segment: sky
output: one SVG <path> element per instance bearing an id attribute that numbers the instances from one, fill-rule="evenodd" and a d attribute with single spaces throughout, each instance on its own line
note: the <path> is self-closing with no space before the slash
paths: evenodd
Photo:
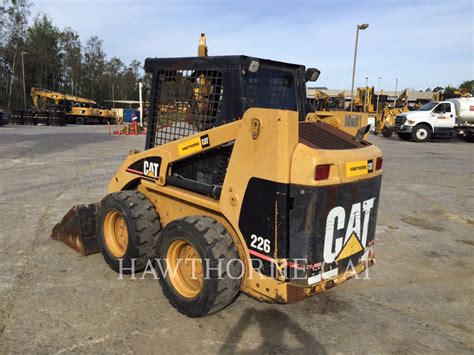
<path id="1" fill-rule="evenodd" d="M 103 40 L 104 49 L 108 57 L 117 56 L 127 63 L 136 58 L 142 62 L 148 57 L 196 56 L 199 33 L 206 32 L 209 55 L 224 55 L 241 54 L 299 64 L 320 69 L 322 74 L 315 85 L 336 89 L 350 89 L 352 72 L 356 27 L 359 23 L 369 23 L 369 28 L 360 32 L 356 72 L 356 86 L 364 86 L 367 76 L 369 85 L 393 91 L 398 77 L 398 90 L 405 88 L 422 89 L 451 85 L 457 86 L 465 80 L 474 79 L 473 0 L 356 0 L 322 0 L 294 1 L 244 0 L 237 1 L 219 0 L 180 1 L 142 0 L 100 0 L 96 1 L 74 0 L 33 0 L 32 16 L 42 13 L 48 14 L 58 28 L 71 27 L 79 33 L 83 42 L 90 36 L 96 35 Z"/>

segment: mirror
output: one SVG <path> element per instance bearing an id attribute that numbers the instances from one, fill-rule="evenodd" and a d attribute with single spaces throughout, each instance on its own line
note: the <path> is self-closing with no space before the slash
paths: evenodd
<path id="1" fill-rule="evenodd" d="M 314 82 L 315 81 L 319 78 L 320 72 L 318 69 L 314 68 L 308 68 L 305 73 L 305 80 L 306 82 L 310 81 Z"/>

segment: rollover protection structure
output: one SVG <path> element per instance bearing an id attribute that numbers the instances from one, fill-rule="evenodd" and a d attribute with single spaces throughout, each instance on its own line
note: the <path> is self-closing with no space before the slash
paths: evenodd
<path id="1" fill-rule="evenodd" d="M 196 317 L 219 311 L 231 303 L 240 291 L 260 300 L 286 303 L 301 300 L 339 284 L 368 268 L 374 261 L 374 239 L 382 171 L 382 152 L 363 138 L 369 127 L 361 127 L 361 121 L 351 116 L 351 126 L 360 128 L 356 137 L 325 123 L 306 121 L 312 110 L 307 104 L 305 82 L 317 79 L 320 71 L 303 66 L 244 56 L 222 56 L 158 59 L 146 59 L 145 70 L 153 75 L 145 151 L 131 153 L 109 182 L 109 194 L 97 205 L 79 206 L 53 230 L 53 238 L 65 241 L 71 246 L 82 245 L 81 251 L 86 254 L 100 250 L 108 264 L 116 271 L 133 267 L 138 271 L 150 266 L 149 259 L 154 260 L 164 294 L 173 306 L 186 315 Z M 83 230 L 86 235 L 88 248 L 84 246 Z"/>

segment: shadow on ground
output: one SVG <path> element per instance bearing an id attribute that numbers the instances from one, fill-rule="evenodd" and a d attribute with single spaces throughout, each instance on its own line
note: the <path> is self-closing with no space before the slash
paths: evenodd
<path id="1" fill-rule="evenodd" d="M 229 354 L 274 354 L 278 353 L 299 354 L 326 354 L 324 347 L 308 332 L 305 330 L 296 322 L 284 313 L 274 308 L 264 310 L 260 310 L 253 308 L 247 308 L 235 326 L 231 329 L 227 338 L 224 344 L 220 349 L 220 353 Z M 257 325 L 259 334 L 255 334 L 260 338 L 258 347 L 247 349 L 243 336 L 249 327 L 255 328 Z M 296 339 L 296 344 L 291 344 L 288 340 L 288 335 L 292 335 L 292 339 Z M 238 349 L 239 347 L 244 349 Z"/>

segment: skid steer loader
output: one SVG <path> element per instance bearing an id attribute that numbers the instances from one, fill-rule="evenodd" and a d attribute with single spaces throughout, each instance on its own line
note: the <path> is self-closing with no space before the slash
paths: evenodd
<path id="1" fill-rule="evenodd" d="M 298 65 L 244 56 L 213 56 L 180 58 L 146 59 L 145 70 L 153 75 L 145 151 L 131 153 L 109 182 L 108 195 L 99 203 L 74 207 L 54 229 L 52 237 L 63 241 L 85 255 L 100 251 L 111 268 L 119 272 L 144 270 L 153 261 L 163 292 L 173 307 L 190 317 L 198 317 L 219 311 L 231 303 L 240 291 L 262 301 L 285 303 L 295 302 L 324 291 L 366 270 L 374 261 L 374 239 L 382 170 L 381 150 L 363 139 L 368 127 L 361 127 L 355 136 L 321 122 L 306 122 L 310 109 L 306 103 L 306 81 L 318 79 L 319 71 Z"/>

